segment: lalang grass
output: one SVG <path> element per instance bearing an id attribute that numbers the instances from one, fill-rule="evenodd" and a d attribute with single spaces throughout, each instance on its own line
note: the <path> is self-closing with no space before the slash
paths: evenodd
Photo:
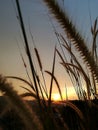
<path id="1" fill-rule="evenodd" d="M 52 71 L 44 70 L 41 58 L 34 42 L 32 34 L 31 35 L 35 53 L 41 73 L 41 77 L 39 77 L 34 65 L 33 58 L 30 51 L 22 14 L 21 7 L 19 0 L 16 0 L 16 5 L 18 13 L 19 22 L 25 45 L 25 49 L 28 59 L 32 78 L 29 75 L 27 66 L 23 57 L 22 53 L 20 53 L 22 61 L 23 61 L 26 73 L 28 76 L 29 81 L 26 80 L 20 77 L 8 76 L 4 76 L 0 75 L 0 89 L 2 93 L 0 104 L 1 108 L 0 113 L 0 125 L 1 129 L 6 130 L 98 130 L 98 108 L 97 93 L 98 71 L 98 61 L 96 46 L 98 30 L 97 27 L 97 17 L 94 23 L 91 27 L 91 32 L 93 40 L 91 50 L 89 50 L 86 43 L 84 39 L 78 31 L 77 27 L 73 23 L 67 13 L 66 9 L 62 9 L 56 0 L 43 0 L 49 10 L 51 16 L 52 14 L 66 34 L 65 35 L 57 32 L 55 27 L 51 21 L 51 23 L 55 34 L 58 40 L 58 44 L 60 48 L 60 51 L 55 45 L 54 51 L 52 67 Z M 60 60 L 60 65 L 66 72 L 74 88 L 78 98 L 78 100 L 71 101 L 67 99 L 63 99 L 61 88 L 57 79 L 55 75 L 56 61 L 57 55 Z M 20 95 L 14 90 L 12 85 L 5 80 L 11 78 L 25 82 L 26 86 L 21 88 L 25 88 L 26 92 Z M 53 82 L 55 82 L 57 88 L 61 99 L 61 101 L 57 102 L 52 102 L 52 96 Z M 44 73 L 46 73 L 50 76 L 51 80 L 50 79 L 49 93 L 46 84 L 46 79 Z M 83 63 L 82 65 L 80 61 L 75 54 L 72 48 L 75 48 L 77 52 L 81 57 Z M 33 97 L 33 101 L 28 101 L 24 100 L 24 97 Z M 67 56 L 65 55 L 65 51 L 67 51 Z M 39 79 L 43 79 L 43 82 Z M 66 92 L 66 97 L 68 96 Z M 84 83 L 85 85 L 85 90 L 84 87 Z M 3 105 L 2 103 L 3 100 Z"/>

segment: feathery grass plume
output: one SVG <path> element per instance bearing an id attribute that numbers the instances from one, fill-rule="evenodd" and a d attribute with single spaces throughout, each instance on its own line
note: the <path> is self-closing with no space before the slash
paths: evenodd
<path id="1" fill-rule="evenodd" d="M 33 127 L 35 129 L 33 130 L 38 130 L 43 129 L 43 128 L 39 120 L 34 111 L 31 111 L 27 104 L 25 103 L 27 102 L 24 102 L 13 88 L 12 85 L 7 82 L 5 78 L 0 75 L 0 91 L 5 95 L 6 95 L 8 100 L 12 107 L 14 107 L 17 112 L 18 112 L 20 117 L 21 117 L 23 121 L 26 126 L 26 127 L 28 130 L 32 130 Z"/>
<path id="2" fill-rule="evenodd" d="M 77 30 L 75 26 L 74 26 L 72 22 L 69 18 L 69 17 L 64 9 L 64 12 L 60 7 L 56 0 L 43 0 L 47 5 L 50 10 L 54 15 L 56 19 L 57 19 L 61 26 L 64 30 L 65 32 L 68 36 L 68 39 L 69 37 L 71 41 L 75 46 L 78 51 L 82 57 L 84 62 L 86 63 L 90 70 L 97 80 L 98 80 L 98 67 L 89 50 L 88 49 L 84 40 Z"/>

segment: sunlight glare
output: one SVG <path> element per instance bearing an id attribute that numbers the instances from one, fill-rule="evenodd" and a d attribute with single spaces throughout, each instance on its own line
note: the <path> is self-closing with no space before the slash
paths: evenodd
<path id="1" fill-rule="evenodd" d="M 56 93 L 52 94 L 52 100 L 56 101 L 60 101 L 61 99 L 60 94 L 59 93 Z"/>

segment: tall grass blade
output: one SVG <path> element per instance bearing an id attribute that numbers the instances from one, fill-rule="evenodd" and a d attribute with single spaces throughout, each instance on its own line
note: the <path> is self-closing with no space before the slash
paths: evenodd
<path id="1" fill-rule="evenodd" d="M 53 85 L 53 79 L 55 66 L 56 53 L 56 48 L 55 46 L 54 55 L 52 68 L 51 79 L 50 87 L 49 94 L 48 104 L 50 108 L 51 106 L 51 98 Z"/>
<path id="2" fill-rule="evenodd" d="M 34 48 L 35 52 L 39 65 L 39 66 L 42 76 L 44 84 L 44 88 L 43 88 L 47 98 L 48 98 L 48 91 L 47 90 L 45 78 L 43 72 L 43 68 L 40 56 L 36 47 Z"/>
<path id="3" fill-rule="evenodd" d="M 37 48 L 34 48 L 35 52 L 39 65 L 41 72 L 43 68 L 42 66 L 42 63 L 38 52 Z"/>
<path id="4" fill-rule="evenodd" d="M 19 16 L 20 23 L 23 36 L 26 48 L 27 54 L 29 61 L 30 67 L 32 74 L 33 79 L 36 92 L 37 96 L 37 99 L 40 107 L 41 107 L 39 94 L 38 89 L 37 83 L 36 79 L 37 77 L 34 67 L 31 56 L 29 47 L 27 38 L 25 29 L 23 20 L 21 11 L 20 7 L 19 0 L 16 0 L 16 3 Z"/>

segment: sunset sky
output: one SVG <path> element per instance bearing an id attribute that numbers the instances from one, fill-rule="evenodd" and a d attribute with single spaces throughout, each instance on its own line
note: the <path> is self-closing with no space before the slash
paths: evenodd
<path id="1" fill-rule="evenodd" d="M 25 51 L 24 44 L 20 27 L 19 22 L 17 15 L 17 10 L 15 2 L 15 0 L 0 0 L 0 73 L 6 76 L 16 76 L 21 77 L 27 79 L 27 77 L 20 54 L 19 49 L 17 43 L 19 44 L 20 48 L 26 63 L 28 65 L 27 55 L 26 55 Z M 41 58 L 43 65 L 44 70 L 48 70 L 51 71 L 52 67 L 53 56 L 55 44 L 58 42 L 54 33 L 53 28 L 50 21 L 48 16 L 49 12 L 46 6 L 43 2 L 42 0 L 20 0 L 20 4 L 23 17 L 27 34 L 29 44 L 32 55 L 34 59 L 38 74 L 40 75 L 40 71 L 34 55 L 34 51 L 33 48 L 34 48 L 31 37 L 30 32 L 30 30 L 33 36 L 34 40 L 34 41 L 41 57 Z M 89 47 L 90 43 L 90 26 L 91 26 L 98 15 L 98 0 L 65 0 L 63 5 L 61 1 L 61 4 L 60 2 L 62 8 L 64 8 L 63 6 L 64 6 L 74 23 L 78 28 L 81 33 L 89 43 L 88 44 Z M 55 74 L 59 82 L 63 92 L 65 92 L 65 83 L 68 87 L 69 98 L 75 98 L 76 96 L 72 88 L 71 89 L 71 84 L 69 83 L 64 70 L 62 66 L 59 64 L 59 60 L 57 60 L 57 68 Z M 52 19 L 54 24 L 55 24 L 56 29 L 62 33 L 63 33 L 63 31 L 53 18 Z M 13 84 L 18 91 L 20 91 L 20 87 L 16 87 L 21 83 L 15 80 L 14 80 Z M 50 80 L 49 75 L 45 74 L 47 85 L 48 87 L 50 83 Z M 53 90 L 55 94 L 57 91 L 55 86 Z M 50 19 L 54 17 L 50 14 Z M 90 16 L 91 14 L 91 18 L 90 20 Z M 28 69 L 29 71 L 29 66 Z"/>

